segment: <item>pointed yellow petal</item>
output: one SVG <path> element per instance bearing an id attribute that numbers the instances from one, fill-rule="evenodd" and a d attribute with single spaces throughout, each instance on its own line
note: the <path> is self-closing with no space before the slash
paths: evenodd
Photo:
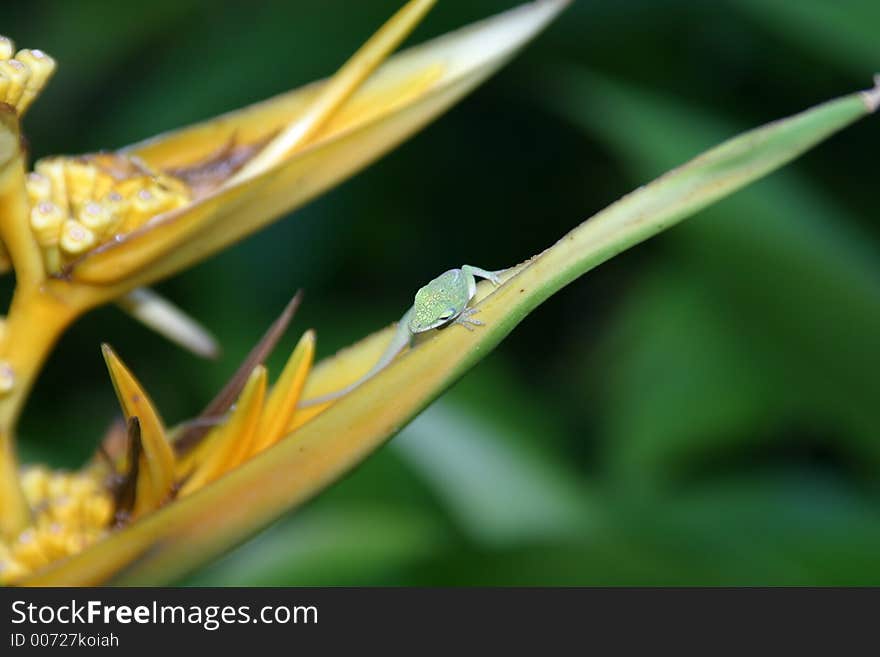
<path id="1" fill-rule="evenodd" d="M 199 451 L 204 455 L 204 460 L 196 464 L 194 472 L 187 478 L 180 491 L 181 496 L 187 495 L 210 483 L 241 463 L 253 452 L 255 439 L 265 396 L 267 376 L 265 367 L 259 366 L 254 369 L 239 398 L 230 418 L 205 438 L 204 449 Z"/>
<path id="2" fill-rule="evenodd" d="M 158 216 L 142 228 L 94 250 L 72 265 L 71 275 L 75 281 L 99 285 L 143 285 L 176 272 L 265 225 L 274 218 L 306 202 L 374 160 L 435 118 L 495 71 L 554 18 L 567 5 L 567 0 L 545 0 L 531 3 L 398 54 L 382 65 L 345 105 L 359 108 L 359 115 L 345 114 L 345 107 L 313 136 L 309 146 L 242 184 L 226 187 L 179 210 Z M 319 84 L 134 147 L 127 152 L 139 156 L 158 169 L 187 166 L 213 158 L 223 145 L 256 143 L 270 138 L 300 118 L 324 87 Z"/>
<path id="3" fill-rule="evenodd" d="M 411 0 L 362 46 L 322 88 L 320 93 L 304 114 L 292 123 L 234 176 L 230 183 L 239 182 L 258 174 L 273 166 L 296 149 L 308 142 L 362 84 L 376 68 L 408 35 L 435 4 L 436 0 Z"/>
<path id="4" fill-rule="evenodd" d="M 313 368 L 309 375 L 302 397 L 306 400 L 339 390 L 361 378 L 381 357 L 394 333 L 393 328 L 372 335 L 358 343 L 355 348 L 348 348 L 340 351 L 332 358 L 326 359 Z M 337 400 L 299 408 L 287 426 L 288 432 L 292 432 L 302 426 L 328 408 Z"/>
<path id="5" fill-rule="evenodd" d="M 314 358 L 315 334 L 310 330 L 303 335 L 290 357 L 281 375 L 269 395 L 260 423 L 253 453 L 257 453 L 274 444 L 281 436 L 286 434 L 292 417 L 293 417 Z"/>
<path id="6" fill-rule="evenodd" d="M 174 476 L 175 458 L 171 447 L 166 437 L 162 422 L 149 397 L 140 384 L 109 346 L 103 344 L 102 351 L 120 404 L 127 419 L 137 417 L 139 421 L 142 447 L 139 468 L 136 497 L 133 516 L 137 516 L 157 508 L 166 502 L 171 497 L 175 482 Z"/>

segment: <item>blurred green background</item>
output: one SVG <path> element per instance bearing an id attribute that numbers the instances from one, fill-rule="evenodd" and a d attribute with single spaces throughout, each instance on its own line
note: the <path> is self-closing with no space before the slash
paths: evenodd
<path id="1" fill-rule="evenodd" d="M 589 274 L 536 311 L 497 350 L 368 462 L 311 504 L 184 582 L 203 585 L 740 584 L 880 584 L 880 237 L 877 166 L 880 123 L 864 121 L 782 171 Z M 874 0 L 732 0 L 724 2 L 579 0 L 510 66 L 432 126 L 357 177 L 245 242 L 159 287 L 216 332 L 226 351 L 219 362 L 200 362 L 108 307 L 81 320 L 61 341 L 34 393 L 22 426 L 23 458 L 74 467 L 90 454 L 117 406 L 98 348 L 101 341 L 111 342 L 147 386 L 170 423 L 197 414 L 297 288 L 306 288 L 306 302 L 270 364 L 275 373 L 303 329 L 316 327 L 323 356 L 400 317 L 417 287 L 445 269 L 465 263 L 499 269 L 523 260 L 626 192 L 737 132 L 866 86 L 880 66 L 880 4 Z M 139 3 L 30 1 L 3 5 L 3 31 L 23 46 L 44 48 L 60 61 L 60 71 L 26 121 L 34 156 L 112 148 L 252 102 L 330 73 L 400 4 L 395 0 L 222 3 L 211 0 L 157 0 Z M 442 1 L 410 41 L 419 41 L 512 6 L 513 0 Z M 445 228 L 451 220 L 467 229 L 451 241 Z"/>

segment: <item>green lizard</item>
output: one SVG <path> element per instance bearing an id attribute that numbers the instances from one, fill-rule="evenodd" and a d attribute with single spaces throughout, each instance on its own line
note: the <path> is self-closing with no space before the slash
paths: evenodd
<path id="1" fill-rule="evenodd" d="M 299 407 L 307 407 L 336 399 L 350 392 L 374 376 L 390 364 L 403 349 L 410 344 L 416 334 L 458 323 L 469 331 L 484 323 L 472 318 L 479 310 L 467 307 L 476 292 L 476 277 L 487 279 L 497 286 L 501 283 L 497 273 L 464 264 L 461 268 L 448 270 L 417 291 L 413 305 L 403 316 L 397 325 L 397 329 L 388 347 L 373 367 L 365 374 L 354 382 L 334 392 L 310 399 L 301 403 Z"/>

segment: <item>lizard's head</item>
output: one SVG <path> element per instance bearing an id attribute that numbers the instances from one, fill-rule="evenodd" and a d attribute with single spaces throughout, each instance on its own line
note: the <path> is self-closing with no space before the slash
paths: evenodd
<path id="1" fill-rule="evenodd" d="M 416 293 L 416 297 L 409 323 L 409 329 L 411 333 L 421 333 L 446 325 L 460 315 L 468 301 L 460 286 L 455 284 L 450 285 L 450 281 L 442 277 L 436 278 Z"/>
<path id="2" fill-rule="evenodd" d="M 458 316 L 459 312 L 448 304 L 426 305 L 424 306 L 416 306 L 410 318 L 409 326 L 411 333 L 419 333 L 441 327 L 455 319 Z"/>

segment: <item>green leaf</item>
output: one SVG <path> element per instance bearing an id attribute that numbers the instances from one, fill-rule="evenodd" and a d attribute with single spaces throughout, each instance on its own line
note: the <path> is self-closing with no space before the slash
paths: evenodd
<path id="1" fill-rule="evenodd" d="M 425 411 L 406 428 L 394 445 L 405 461 L 418 471 L 442 500 L 467 535 L 480 544 L 505 544 L 579 534 L 593 524 L 595 512 L 588 493 L 569 469 L 545 455 L 538 456 L 510 438 L 516 430 L 444 400 Z"/>
<path id="2" fill-rule="evenodd" d="M 592 586 L 598 585 L 665 586 L 870 585 L 880 583 L 880 562 L 875 558 L 880 544 L 880 520 L 875 499 L 866 499 L 831 477 L 805 478 L 786 472 L 762 472 L 750 477 L 724 480 L 693 487 L 682 493 L 655 498 L 640 505 L 617 505 L 609 508 L 612 521 L 586 539 L 510 547 L 486 552 L 445 552 L 412 568 L 407 584 L 430 585 L 440 574 L 449 585 Z"/>
<path id="3" fill-rule="evenodd" d="M 598 400 L 603 466 L 619 490 L 656 496 L 658 488 L 678 483 L 699 466 L 745 452 L 771 449 L 786 437 L 781 431 L 794 417 L 801 402 L 777 367 L 772 345 L 755 343 L 738 330 L 738 315 L 702 279 L 696 279 L 694 269 L 656 268 L 633 289 L 628 291 L 625 302 L 605 329 L 605 334 L 590 351 L 591 357 L 582 368 L 584 378 L 596 370 L 604 372 L 601 388 L 594 393 Z"/>
<path id="4" fill-rule="evenodd" d="M 442 551 L 447 540 L 438 524 L 425 514 L 381 504 L 350 504 L 312 509 L 271 528 L 251 542 L 184 582 L 187 586 L 258 586 L 375 585 L 386 581 L 389 572 L 412 563 L 418 563 Z"/>
<path id="5" fill-rule="evenodd" d="M 682 579 L 669 583 L 729 585 L 864 585 L 880 583 L 880 566 L 876 557 L 880 544 L 880 524 L 876 496 L 868 495 L 828 471 L 814 470 L 807 476 L 792 469 L 761 468 L 747 476 L 723 477 L 636 505 L 614 510 L 619 534 L 661 563 L 682 559 L 690 565 Z"/>
<path id="6" fill-rule="evenodd" d="M 835 61 L 859 74 L 868 74 L 876 72 L 880 58 L 880 41 L 877 37 L 877 26 L 880 21 L 880 5 L 874 0 L 848 0 L 844 2 L 829 2 L 822 0 L 800 0 L 796 2 L 785 0 L 739 0 L 735 4 L 783 39 L 795 42 L 824 61 Z"/>

